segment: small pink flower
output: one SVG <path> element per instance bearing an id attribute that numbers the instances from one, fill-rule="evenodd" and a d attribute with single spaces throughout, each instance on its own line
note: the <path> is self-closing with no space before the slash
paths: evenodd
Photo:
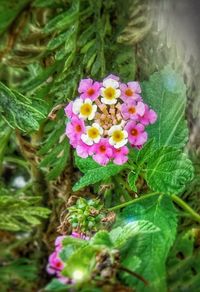
<path id="1" fill-rule="evenodd" d="M 89 79 L 83 79 L 81 80 L 79 85 L 78 92 L 80 93 L 80 97 L 85 100 L 86 99 L 88 98 L 94 101 L 96 99 L 100 96 L 100 90 L 101 84 L 98 82 L 91 80 L 93 79 L 87 78 Z"/>
<path id="2" fill-rule="evenodd" d="M 66 236 L 58 236 L 55 241 L 55 245 L 57 253 L 58 251 L 59 253 L 62 248 L 62 242 Z"/>
<path id="3" fill-rule="evenodd" d="M 131 121 L 126 124 L 125 129 L 128 133 L 128 137 L 129 141 L 132 146 L 142 146 L 147 140 L 147 132 L 146 134 L 144 125 L 140 124 L 139 122 L 137 125 L 135 121 Z"/>
<path id="4" fill-rule="evenodd" d="M 73 145 L 74 149 L 76 147 L 78 142 L 81 138 L 81 136 L 84 132 L 85 130 L 85 126 L 84 121 L 80 119 L 75 116 L 73 117 L 72 117 L 71 121 L 67 123 L 66 132 L 66 134 L 70 140 L 70 144 Z"/>
<path id="5" fill-rule="evenodd" d="M 145 111 L 144 113 L 139 119 L 142 124 L 146 126 L 150 124 L 151 124 L 155 123 L 157 119 L 157 115 L 156 112 L 151 109 L 149 109 L 148 105 L 145 104 Z"/>
<path id="6" fill-rule="evenodd" d="M 112 148 L 107 138 L 102 138 L 98 144 L 94 144 L 92 147 L 95 154 L 93 155 L 93 159 L 98 163 L 101 165 L 105 165 L 108 164 L 109 161 L 112 156 Z"/>
<path id="7" fill-rule="evenodd" d="M 73 111 L 72 110 L 73 102 L 72 101 L 64 108 L 65 114 L 68 118 L 72 118 L 74 115 Z"/>
<path id="8" fill-rule="evenodd" d="M 79 141 L 78 145 L 74 148 L 76 148 L 77 155 L 82 158 L 87 158 L 88 156 L 93 154 L 93 151 L 92 146 L 86 145 L 84 142 L 80 141 Z"/>
<path id="9" fill-rule="evenodd" d="M 48 273 L 52 274 L 56 274 L 61 271 L 64 267 L 64 264 L 61 259 L 60 259 L 58 255 L 59 253 L 56 251 L 54 251 L 49 257 L 49 263 L 47 267 L 47 269 Z"/>
<path id="10" fill-rule="evenodd" d="M 121 98 L 124 102 L 128 100 L 128 99 L 141 100 L 141 95 L 140 97 L 141 89 L 139 82 L 129 82 L 126 84 L 122 84 L 120 85 L 121 93 Z"/>
<path id="11" fill-rule="evenodd" d="M 128 147 L 124 146 L 122 147 L 118 149 L 117 149 L 113 147 L 113 159 L 114 157 L 113 162 L 116 164 L 121 165 L 127 162 L 128 158 L 127 155 L 129 152 L 129 151 Z"/>
<path id="12" fill-rule="evenodd" d="M 139 116 L 143 116 L 145 112 L 145 107 L 144 103 L 140 101 L 138 102 L 137 102 L 134 100 L 128 100 L 127 103 L 123 103 L 121 107 L 121 112 L 124 119 L 126 120 L 130 119 L 137 120 Z"/>

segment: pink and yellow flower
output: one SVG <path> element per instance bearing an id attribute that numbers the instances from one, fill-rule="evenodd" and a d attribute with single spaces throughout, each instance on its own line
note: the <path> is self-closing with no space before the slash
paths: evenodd
<path id="1" fill-rule="evenodd" d="M 77 98 L 74 102 L 72 108 L 73 113 L 79 116 L 79 118 L 81 118 L 85 120 L 88 119 L 88 120 L 92 120 L 94 117 L 97 109 L 97 105 L 92 103 L 92 101 L 88 98 L 87 98 L 84 100 L 80 98 Z"/>
<path id="2" fill-rule="evenodd" d="M 78 144 L 81 138 L 81 136 L 84 132 L 85 130 L 85 126 L 84 121 L 75 116 L 73 116 L 70 122 L 67 123 L 66 132 L 66 134 L 70 140 L 70 142 L 73 146 L 75 148 Z"/>
<path id="3" fill-rule="evenodd" d="M 141 100 L 142 99 L 140 95 L 141 93 L 141 88 L 139 82 L 129 82 L 126 84 L 122 83 L 120 86 L 121 92 L 121 99 L 125 102 L 130 99 L 139 100 Z"/>
<path id="4" fill-rule="evenodd" d="M 80 97 L 84 100 L 88 98 L 94 101 L 96 99 L 100 96 L 100 90 L 101 84 L 99 82 L 95 81 L 91 80 L 93 79 L 87 78 L 89 79 L 83 79 L 81 80 L 78 88 L 78 92 L 80 93 Z"/>
<path id="5" fill-rule="evenodd" d="M 109 129 L 108 134 L 110 136 L 109 141 L 110 145 L 114 146 L 114 148 L 118 149 L 127 144 L 128 140 L 128 134 L 126 130 L 122 129 L 123 128 L 119 125 L 114 125 Z"/>
<path id="6" fill-rule="evenodd" d="M 118 165 L 121 165 L 127 162 L 128 158 L 128 156 L 127 156 L 129 152 L 128 148 L 127 146 L 123 146 L 123 147 L 117 149 L 113 147 L 113 162 Z"/>
<path id="7" fill-rule="evenodd" d="M 134 100 L 128 100 L 127 103 L 123 103 L 121 107 L 121 109 L 122 115 L 125 120 L 131 119 L 136 120 L 143 116 L 145 112 L 145 104 L 142 102 L 141 101 L 137 102 Z"/>
<path id="8" fill-rule="evenodd" d="M 93 149 L 94 154 L 93 155 L 93 159 L 98 163 L 102 165 L 104 165 L 108 164 L 109 161 L 112 156 L 113 153 L 111 145 L 109 143 L 108 139 L 104 138 L 102 138 L 98 144 L 94 144 Z"/>
<path id="9" fill-rule="evenodd" d="M 93 145 L 94 143 L 98 143 L 100 141 L 101 137 L 102 133 L 103 135 L 103 130 L 101 126 L 100 127 L 97 123 L 93 123 L 92 126 L 87 126 L 86 129 L 86 134 L 82 134 L 81 137 L 82 141 L 86 144 L 89 145 Z"/>
<path id="10" fill-rule="evenodd" d="M 144 114 L 139 117 L 139 121 L 144 125 L 146 126 L 150 124 L 154 124 L 155 123 L 157 119 L 157 115 L 156 112 L 151 109 L 146 105 L 145 104 L 145 109 Z"/>
<path id="11" fill-rule="evenodd" d="M 145 126 L 139 123 L 137 125 L 135 121 L 130 121 L 126 124 L 125 128 L 128 133 L 128 139 L 129 141 L 132 146 L 142 146 L 147 140 L 147 132 L 145 132 Z"/>
<path id="12" fill-rule="evenodd" d="M 121 165 L 125 163 L 128 159 L 128 146 L 134 147 L 140 149 L 147 140 L 147 133 L 144 126 L 155 123 L 157 117 L 156 113 L 145 104 L 141 96 L 141 88 L 139 83 L 134 81 L 126 84 L 120 82 L 119 77 L 111 74 L 101 82 L 94 81 L 90 78 L 81 80 L 78 90 L 80 97 L 78 97 L 65 108 L 65 112 L 70 121 L 67 122 L 66 133 L 70 140 L 70 143 L 76 150 L 78 156 L 85 158 L 92 156 L 95 161 L 101 165 L 105 165 L 112 161 L 113 163 Z"/>
<path id="13" fill-rule="evenodd" d="M 121 93 L 121 92 L 119 88 L 119 82 L 116 80 L 111 78 L 107 78 L 103 80 L 103 87 L 101 87 L 101 97 L 102 95 L 101 101 L 102 103 L 110 105 L 115 104 L 117 103 L 117 99 L 118 99 Z"/>

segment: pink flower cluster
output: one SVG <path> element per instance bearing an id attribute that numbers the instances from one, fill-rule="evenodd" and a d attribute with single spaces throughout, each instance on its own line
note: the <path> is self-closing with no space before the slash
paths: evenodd
<path id="1" fill-rule="evenodd" d="M 113 75 L 109 75 L 100 83 L 89 78 L 81 80 L 78 88 L 79 96 L 73 101 L 68 104 L 65 109 L 65 113 L 68 118 L 66 129 L 66 134 L 70 140 L 70 144 L 76 149 L 78 156 L 85 158 L 91 155 L 95 161 L 101 165 L 105 165 L 110 161 L 116 164 L 121 165 L 125 163 L 128 159 L 129 147 L 135 147 L 140 149 L 147 140 L 148 136 L 145 127 L 156 122 L 157 118 L 157 114 L 145 104 L 141 96 L 141 88 L 139 82 L 129 82 L 126 84 L 120 82 L 119 77 Z"/>
<path id="2" fill-rule="evenodd" d="M 73 284 L 74 282 L 74 280 L 63 276 L 62 273 L 63 268 L 64 270 L 65 264 L 62 260 L 59 255 L 63 248 L 62 241 L 67 237 L 65 236 L 58 236 L 55 241 L 55 249 L 51 255 L 49 256 L 47 268 L 47 272 L 51 275 L 55 275 L 61 283 L 66 284 Z M 86 236 L 77 232 L 73 231 L 71 235 L 72 237 L 76 238 L 80 238 L 85 240 L 89 240 L 89 237 Z"/>

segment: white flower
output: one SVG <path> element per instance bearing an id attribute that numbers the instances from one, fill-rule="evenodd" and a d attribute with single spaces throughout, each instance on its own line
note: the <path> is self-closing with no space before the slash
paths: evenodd
<path id="1" fill-rule="evenodd" d="M 119 125 L 114 125 L 109 129 L 108 134 L 110 136 L 109 141 L 109 143 L 117 149 L 120 148 L 126 144 L 127 144 L 128 140 L 128 134 L 126 130 L 123 130 L 121 126 Z"/>
<path id="2" fill-rule="evenodd" d="M 88 99 L 82 100 L 81 98 L 77 98 L 73 103 L 72 110 L 74 114 L 78 114 L 80 118 L 91 120 L 93 119 L 97 110 L 97 105 L 95 104 L 93 105 L 91 100 L 87 98 Z"/>
<path id="3" fill-rule="evenodd" d="M 102 95 L 101 101 L 102 103 L 110 105 L 112 104 L 116 104 L 117 103 L 117 99 L 121 94 L 121 90 L 119 88 L 119 82 L 111 78 L 108 78 L 103 81 L 103 87 L 101 89 L 101 97 Z"/>
<path id="4" fill-rule="evenodd" d="M 97 123 L 93 123 L 92 126 L 87 126 L 86 129 L 86 134 L 82 134 L 81 136 L 81 140 L 86 144 L 89 145 L 93 145 L 94 143 L 98 143 L 100 141 L 101 137 L 102 133 L 103 135 L 103 130 Z"/>

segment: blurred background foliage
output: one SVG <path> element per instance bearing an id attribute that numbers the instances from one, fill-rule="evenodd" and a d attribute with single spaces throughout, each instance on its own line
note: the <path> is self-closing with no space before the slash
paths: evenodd
<path id="1" fill-rule="evenodd" d="M 142 80 L 147 79 L 149 75 L 169 63 L 184 76 L 188 91 L 188 103 L 187 116 L 190 129 L 190 140 L 186 148 L 195 166 L 196 176 L 182 196 L 196 211 L 200 212 L 198 201 L 200 180 L 198 131 L 199 131 L 199 82 L 198 54 L 193 50 L 188 50 L 187 38 L 183 35 L 177 38 L 172 15 L 173 1 L 130 0 L 126 1 L 102 0 L 14 0 L 1 0 L 0 5 L 0 81 L 0 113 L 2 118 L 0 122 L 0 171 L 1 175 L 0 188 L 0 227 L 2 240 L 0 246 L 0 291 L 37 291 L 43 288 L 48 279 L 45 269 L 48 253 L 55 235 L 62 210 L 71 194 L 71 187 L 80 173 L 75 169 L 72 173 L 73 165 L 73 157 L 64 135 L 65 119 L 63 112 L 64 105 L 75 97 L 78 81 L 83 77 L 101 78 L 110 72 L 118 74 L 124 81 L 136 79 Z M 170 291 L 196 291 L 199 286 L 199 261 L 200 231 L 191 220 L 184 217 L 181 222 L 177 239 L 168 260 L 168 283 Z M 81 192 L 75 194 L 80 197 Z"/>

